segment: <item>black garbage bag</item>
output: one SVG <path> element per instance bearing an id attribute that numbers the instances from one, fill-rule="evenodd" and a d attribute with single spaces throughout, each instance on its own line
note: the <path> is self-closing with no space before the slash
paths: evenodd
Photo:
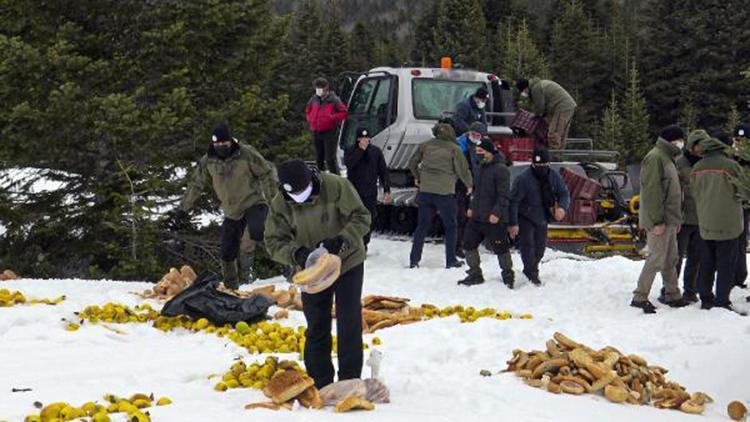
<path id="1" fill-rule="evenodd" d="M 162 316 L 172 317 L 184 314 L 194 319 L 205 318 L 217 325 L 234 324 L 240 321 L 252 323 L 265 318 L 268 308 L 276 303 L 271 299 L 262 295 L 255 295 L 248 298 L 241 298 L 216 290 L 222 279 L 218 274 L 208 271 L 204 271 L 196 279 L 192 285 L 167 302 L 160 311 Z"/>

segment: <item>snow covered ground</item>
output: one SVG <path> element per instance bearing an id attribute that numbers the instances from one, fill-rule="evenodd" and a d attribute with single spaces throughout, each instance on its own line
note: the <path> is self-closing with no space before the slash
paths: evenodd
<path id="1" fill-rule="evenodd" d="M 464 270 L 443 270 L 443 245 L 427 245 L 421 269 L 407 270 L 409 243 L 375 238 L 366 265 L 365 294 L 405 295 L 415 304 L 490 306 L 515 313 L 532 313 L 533 320 L 482 320 L 462 325 L 456 316 L 381 330 L 383 361 L 380 374 L 391 391 L 392 404 L 378 405 L 376 410 L 335 416 L 343 420 L 384 421 L 458 421 L 470 416 L 473 420 L 546 421 L 670 421 L 727 420 L 725 407 L 730 400 L 750 401 L 750 320 L 724 310 L 701 311 L 697 306 L 676 310 L 660 306 L 657 315 L 645 315 L 628 305 L 642 263 L 618 257 L 595 261 L 580 261 L 562 253 L 549 252 L 540 273 L 545 285 L 539 289 L 527 283 L 520 273 L 520 256 L 514 255 L 518 280 L 516 290 L 510 291 L 501 283 L 497 263 L 492 256 L 482 255 L 487 284 L 468 288 L 456 285 Z M 330 410 L 246 411 L 243 405 L 265 399 L 260 391 L 245 388 L 216 393 L 207 375 L 225 372 L 237 355 L 249 363 L 264 356 L 252 356 L 226 339 L 183 331 L 164 333 L 144 324 L 116 325 L 127 334 L 119 335 L 98 326 L 85 325 L 77 332 L 67 332 L 61 319 L 88 305 L 116 302 L 133 306 L 143 301 L 127 292 L 145 288 L 148 284 L 84 280 L 19 280 L 0 284 L 0 288 L 18 289 L 34 299 L 66 294 L 67 300 L 57 306 L 36 305 L 0 308 L 0 420 L 18 421 L 34 410 L 32 402 L 68 401 L 77 406 L 110 393 L 126 396 L 140 391 L 173 398 L 173 405 L 150 409 L 154 421 L 221 421 L 225 420 L 328 421 L 334 417 Z M 525 385 L 512 374 L 479 376 L 480 369 L 502 370 L 513 349 L 541 349 L 556 330 L 595 348 L 611 345 L 626 353 L 636 353 L 671 370 L 667 377 L 686 386 L 689 391 L 705 391 L 716 399 L 703 416 L 691 416 L 680 412 L 628 405 L 615 405 L 595 396 L 554 395 Z M 301 313 L 294 313 L 284 324 L 296 327 L 304 323 Z M 734 290 L 733 300 L 744 303 L 745 291 Z M 12 387 L 34 389 L 24 393 L 11 393 Z M 657 279 L 652 296 L 653 302 L 661 283 Z M 283 283 L 279 278 L 258 283 Z M 370 344 L 374 334 L 364 338 Z"/>

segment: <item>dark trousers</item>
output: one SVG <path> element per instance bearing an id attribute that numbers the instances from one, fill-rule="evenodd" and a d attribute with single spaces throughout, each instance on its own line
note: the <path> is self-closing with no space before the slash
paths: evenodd
<path id="1" fill-rule="evenodd" d="M 696 225 L 683 225 L 677 236 L 678 250 L 677 274 L 679 275 L 684 258 L 685 262 L 683 277 L 683 292 L 689 294 L 697 294 L 698 290 L 698 276 L 700 265 L 701 244 L 702 240 L 700 236 L 699 227 Z"/>
<path id="2" fill-rule="evenodd" d="M 360 196 L 361 199 L 364 206 L 367 208 L 371 215 L 371 224 L 370 229 L 367 234 L 363 238 L 366 247 L 368 246 L 371 238 L 371 234 L 375 225 L 375 220 L 377 216 L 377 196 Z"/>
<path id="3" fill-rule="evenodd" d="M 316 156 L 316 161 L 318 169 L 321 171 L 328 169 L 330 173 L 339 174 L 336 156 L 337 148 L 337 130 L 331 130 L 324 132 L 315 132 L 313 133 Z"/>
<path id="4" fill-rule="evenodd" d="M 456 194 L 455 194 L 457 209 L 457 237 L 456 250 L 467 249 L 464 244 L 464 233 L 469 220 L 466 215 L 469 205 L 470 198 L 467 195 L 467 190 L 465 185 L 459 181 L 456 185 Z"/>
<path id="5" fill-rule="evenodd" d="M 747 236 L 748 232 L 748 219 L 750 216 L 750 210 L 745 209 L 743 212 L 743 231 L 739 238 L 738 253 L 735 274 L 735 285 L 739 286 L 744 284 L 748 277 L 747 256 L 746 258 L 748 242 Z"/>
<path id="6" fill-rule="evenodd" d="M 546 249 L 547 235 L 547 225 L 536 225 L 531 220 L 519 215 L 519 247 L 524 267 L 523 273 L 529 276 L 533 276 L 538 277 L 539 272 L 538 267 L 544 255 Z"/>
<path id="7" fill-rule="evenodd" d="M 735 239 L 722 241 L 708 240 L 703 240 L 701 244 L 701 265 L 699 271 L 699 292 L 701 301 L 711 303 L 715 302 L 716 305 L 721 306 L 726 305 L 730 303 L 730 294 L 731 290 L 734 286 L 734 280 L 739 238 Z M 714 277 L 716 281 L 716 297 L 713 292 Z"/>
<path id="8" fill-rule="evenodd" d="M 332 345 L 332 306 L 335 295 L 339 369 L 338 374 L 339 380 L 360 378 L 363 364 L 361 298 L 364 270 L 364 264 L 360 264 L 341 275 L 337 281 L 327 289 L 315 294 L 302 293 L 303 311 L 307 324 L 304 358 L 306 369 L 318 389 L 334 382 L 334 369 L 331 357 Z"/>
<path id="9" fill-rule="evenodd" d="M 259 204 L 253 206 L 246 210 L 243 216 L 238 220 L 225 218 L 222 223 L 221 246 L 221 259 L 228 262 L 236 260 L 238 256 L 240 246 L 240 242 L 246 228 L 252 241 L 259 242 L 263 241 L 264 235 L 265 222 L 268 211 L 267 205 L 263 204 Z"/>
<path id="10" fill-rule="evenodd" d="M 456 260 L 455 250 L 456 240 L 456 202 L 453 195 L 444 195 L 420 192 L 417 194 L 418 210 L 418 223 L 413 238 L 413 243 L 410 256 L 410 264 L 419 263 L 422 256 L 424 241 L 427 234 L 431 226 L 435 214 L 438 213 L 442 221 L 445 232 L 445 243 L 446 265 L 453 264 Z"/>
<path id="11" fill-rule="evenodd" d="M 479 254 L 477 250 L 479 246 L 483 241 L 487 240 L 492 249 L 492 252 L 498 256 L 502 271 L 503 280 L 513 276 L 512 261 L 508 259 L 499 259 L 504 255 L 509 253 L 509 245 L 506 225 L 501 223 L 495 224 L 480 222 L 470 218 L 465 229 L 463 243 L 467 253 L 467 262 L 472 272 L 481 274 Z"/>

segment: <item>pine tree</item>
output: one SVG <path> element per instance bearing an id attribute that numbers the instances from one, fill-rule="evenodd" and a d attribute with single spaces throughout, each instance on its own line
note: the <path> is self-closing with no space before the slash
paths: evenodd
<path id="1" fill-rule="evenodd" d="M 628 74 L 627 72 L 628 83 L 622 108 L 623 125 L 622 126 L 622 151 L 625 163 L 632 163 L 639 162 L 648 151 L 653 143 L 653 138 L 650 134 L 649 116 L 645 99 L 640 84 L 638 69 L 633 59 Z"/>
<path id="2" fill-rule="evenodd" d="M 724 130 L 728 133 L 732 133 L 736 127 L 740 124 L 741 120 L 741 116 L 737 107 L 735 104 L 732 104 L 730 108 L 729 112 L 727 116 L 727 120 L 724 126 Z"/>
<path id="3" fill-rule="evenodd" d="M 432 0 L 418 20 L 414 32 L 414 41 L 412 50 L 410 55 L 413 60 L 423 66 L 435 66 L 440 58 L 441 54 L 435 44 L 434 32 L 437 25 L 438 15 L 441 8 L 440 4 L 444 0 Z"/>
<path id="4" fill-rule="evenodd" d="M 606 48 L 602 34 L 586 14 L 579 0 L 573 0 L 566 4 L 561 17 L 554 23 L 549 56 L 553 78 L 559 83 L 576 99 L 578 106 L 573 123 L 573 129 L 575 133 L 583 135 L 594 133 L 598 118 L 599 111 L 605 107 L 606 100 L 603 94 L 611 89 L 605 54 Z"/>
<path id="5" fill-rule="evenodd" d="M 688 132 L 693 130 L 699 128 L 698 123 L 698 114 L 697 110 L 692 101 L 693 100 L 688 99 L 682 106 L 680 109 L 679 120 L 679 124 Z"/>
<path id="6" fill-rule="evenodd" d="M 657 124 L 664 125 L 676 121 L 688 94 L 696 112 L 695 126 L 715 129 L 723 125 L 726 112 L 732 104 L 741 104 L 740 112 L 746 111 L 745 105 L 750 98 L 750 82 L 738 76 L 750 63 L 750 27 L 747 23 L 747 2 L 743 0 L 716 0 L 696 1 L 663 0 L 653 3 L 649 11 L 642 40 L 644 78 L 647 98 Z"/>
<path id="7" fill-rule="evenodd" d="M 483 69 L 488 65 L 487 54 L 488 39 L 486 21 L 479 0 L 443 0 L 439 2 L 437 20 L 433 33 L 434 44 L 440 56 L 449 56 L 453 58 L 453 62 L 468 68 Z"/>
<path id="8" fill-rule="evenodd" d="M 550 79 L 550 71 L 545 56 L 537 47 L 531 37 L 525 19 L 516 26 L 508 18 L 508 23 L 499 27 L 496 37 L 499 52 L 495 56 L 494 70 L 504 79 L 513 80 L 535 77 Z"/>
<path id="9" fill-rule="evenodd" d="M 349 61 L 352 71 L 365 71 L 373 67 L 381 65 L 381 63 L 376 62 L 375 57 L 376 42 L 373 34 L 367 26 L 359 20 L 354 26 L 350 35 L 349 48 Z"/>
<path id="10" fill-rule="evenodd" d="M 615 91 L 612 90 L 610 102 L 604 112 L 601 123 L 601 138 L 598 143 L 598 147 L 605 150 L 616 151 L 622 151 L 623 133 L 623 119 L 620 113 L 620 108 L 616 99 Z"/>
<path id="11" fill-rule="evenodd" d="M 330 0 L 328 10 L 328 18 L 324 25 L 324 33 L 322 51 L 324 70 L 323 74 L 332 83 L 337 80 L 339 73 L 350 70 L 348 61 L 349 53 L 349 49 L 347 43 L 347 38 L 342 29 L 339 13 L 338 0 Z"/>

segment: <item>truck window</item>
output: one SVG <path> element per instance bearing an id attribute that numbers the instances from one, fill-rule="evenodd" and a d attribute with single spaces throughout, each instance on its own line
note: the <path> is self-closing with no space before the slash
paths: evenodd
<path id="1" fill-rule="evenodd" d="M 439 80 L 424 78 L 416 78 L 412 80 L 412 97 L 413 101 L 414 117 L 418 119 L 431 120 L 437 120 L 443 116 L 443 112 L 452 112 L 457 103 L 470 96 L 480 87 L 486 85 L 481 82 Z"/>
<path id="2" fill-rule="evenodd" d="M 341 139 L 341 147 L 345 149 L 355 144 L 355 133 L 358 127 L 366 127 L 372 138 L 392 123 L 396 114 L 395 89 L 395 78 L 391 77 L 364 78 L 356 87 L 349 105 L 349 113 L 343 128 L 343 133 Z"/>

